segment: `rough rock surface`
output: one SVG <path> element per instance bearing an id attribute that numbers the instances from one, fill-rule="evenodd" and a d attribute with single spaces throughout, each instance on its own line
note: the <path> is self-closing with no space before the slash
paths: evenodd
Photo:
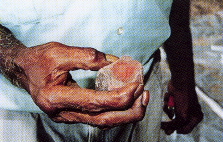
<path id="1" fill-rule="evenodd" d="M 108 91 L 116 89 L 122 87 L 128 83 L 135 82 L 139 82 L 143 83 L 143 69 L 142 64 L 128 56 L 124 56 L 120 58 L 120 59 L 113 63 L 99 70 L 98 73 L 96 80 L 95 86 L 96 90 L 108 90 Z"/>

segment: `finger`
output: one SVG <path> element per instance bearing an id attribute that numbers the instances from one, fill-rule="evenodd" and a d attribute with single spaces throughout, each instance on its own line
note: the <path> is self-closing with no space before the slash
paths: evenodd
<path id="1" fill-rule="evenodd" d="M 94 126 L 99 126 L 97 127 L 104 128 L 104 127 L 108 128 L 116 126 L 123 124 L 129 123 L 142 120 L 145 114 L 146 106 L 145 106 L 142 104 L 143 96 L 139 96 L 141 97 L 137 98 L 132 107 L 127 110 L 121 111 L 112 111 L 95 114 L 96 113 L 87 114 L 89 113 L 73 112 L 69 111 L 71 112 L 64 111 L 59 113 L 58 117 L 52 119 L 57 122 L 72 123 L 83 123 L 90 124 Z M 144 97 L 147 98 L 149 97 L 149 94 L 147 93 L 146 92 Z"/>
<path id="2" fill-rule="evenodd" d="M 203 113 L 201 111 L 200 114 L 198 114 L 195 116 L 191 118 L 189 123 L 183 127 L 177 130 L 177 133 L 182 134 L 188 134 L 189 133 L 202 121 L 203 117 Z"/>
<path id="3" fill-rule="evenodd" d="M 84 69 L 85 70 L 97 70 L 109 64 L 117 59 L 118 58 L 113 55 L 107 55 L 107 56 L 102 52 L 99 51 L 93 48 L 74 47 L 68 46 L 65 45 L 60 43 L 54 42 L 44 45 L 48 47 L 52 47 L 54 48 L 49 48 L 48 52 L 47 50 L 47 55 L 55 60 L 56 63 L 59 69 L 66 70 Z"/>
<path id="4" fill-rule="evenodd" d="M 170 95 L 171 94 L 167 92 L 166 94 L 165 92 L 164 99 L 164 103 L 167 104 L 168 104 L 169 99 Z"/>
<path id="5" fill-rule="evenodd" d="M 171 95 L 170 93 L 165 93 L 164 98 L 164 103 L 163 110 L 167 115 L 170 119 L 173 119 L 174 115 L 174 111 L 173 107 L 169 106 L 169 99 Z"/>
<path id="6" fill-rule="evenodd" d="M 166 122 L 162 122 L 161 124 L 161 128 L 164 130 L 176 130 L 183 126 L 185 123 L 183 122 L 178 121 L 178 119 L 173 119 L 172 121 Z"/>
<path id="7" fill-rule="evenodd" d="M 164 105 L 163 108 L 163 110 L 167 115 L 169 119 L 173 119 L 174 115 L 174 108 L 170 108 L 168 105 Z"/>
<path id="8" fill-rule="evenodd" d="M 191 120 L 188 122 L 184 122 L 174 119 L 173 121 L 169 122 L 162 122 L 161 124 L 161 128 L 164 129 L 166 134 L 170 134 L 174 132 L 174 130 L 177 130 L 177 133 L 182 134 L 187 134 L 191 132 L 199 123 L 203 119 L 203 115 L 202 113 L 197 115 L 195 116 L 197 117 L 193 117 L 189 119 Z"/>
<path id="9" fill-rule="evenodd" d="M 165 133 L 165 134 L 169 135 L 173 133 L 176 129 L 177 128 L 176 124 L 171 121 L 172 122 L 161 122 L 161 129 L 163 129 Z"/>
<path id="10" fill-rule="evenodd" d="M 174 118 L 172 121 L 166 122 L 161 122 L 161 129 L 166 130 L 175 130 L 177 128 L 176 121 Z"/>
<path id="11" fill-rule="evenodd" d="M 148 105 L 150 97 L 149 91 L 148 90 L 144 90 L 146 91 L 143 91 L 142 98 L 142 105 L 146 107 Z"/>
<path id="12" fill-rule="evenodd" d="M 106 60 L 110 62 L 114 62 L 118 60 L 119 58 L 115 56 L 110 54 L 106 54 Z"/>
<path id="13" fill-rule="evenodd" d="M 143 85 L 138 85 L 141 84 L 136 82 L 134 83 L 130 83 L 123 87 L 117 90 L 113 91 L 97 91 L 78 87 L 58 85 L 54 86 L 46 86 L 45 88 L 41 89 L 37 95 L 33 97 L 35 101 L 41 108 L 41 109 L 47 113 L 52 113 L 59 110 L 64 109 L 75 110 L 77 109 L 83 111 L 90 111 L 92 112 L 108 110 L 114 110 L 125 109 L 129 107 L 133 104 L 135 99 L 141 95 L 143 93 L 144 87 Z"/>

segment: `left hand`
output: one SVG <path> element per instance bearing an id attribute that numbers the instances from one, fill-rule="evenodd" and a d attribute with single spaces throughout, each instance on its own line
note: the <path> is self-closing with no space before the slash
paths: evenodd
<path id="1" fill-rule="evenodd" d="M 170 82 L 168 86 L 168 91 L 166 94 L 164 102 L 164 110 L 170 118 L 172 116 L 171 111 L 166 111 L 168 106 L 168 100 L 169 96 L 172 96 L 174 100 L 174 111 L 175 118 L 171 121 L 167 122 L 163 122 L 161 123 L 161 127 L 165 132 L 165 133 L 169 135 L 173 133 L 175 130 L 180 134 L 187 134 L 191 132 L 194 128 L 195 127 L 200 123 L 203 118 L 203 114 L 201 110 L 201 106 L 199 104 L 197 96 L 195 89 L 190 88 L 186 90 L 180 90 L 175 88 L 171 82 Z"/>

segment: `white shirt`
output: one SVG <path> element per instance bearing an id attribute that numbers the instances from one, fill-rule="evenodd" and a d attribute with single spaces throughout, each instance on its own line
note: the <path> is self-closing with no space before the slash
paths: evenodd
<path id="1" fill-rule="evenodd" d="M 169 15 L 172 0 L 72 0 L 21 0 L 17 1 L 13 0 L 0 0 L 0 23 L 10 29 L 20 41 L 29 47 L 53 41 L 57 41 L 70 46 L 92 47 L 105 53 L 113 54 L 120 57 L 126 55 L 130 56 L 142 63 L 144 66 L 144 74 L 146 74 L 149 69 L 151 62 L 149 59 L 155 50 L 162 45 L 164 41 L 170 36 Z M 41 110 L 36 106 L 28 93 L 24 90 L 11 85 L 11 83 L 0 74 L 0 108 L 4 109 L 20 111 L 41 112 Z M 83 125 L 83 130 L 76 125 L 72 129 L 82 131 L 75 136 L 83 139 L 87 138 L 88 141 L 92 141 L 100 135 L 102 134 L 106 140 L 115 140 L 117 137 L 122 141 L 129 139 L 133 127 L 132 123 L 124 126 L 117 127 L 111 130 L 101 133 L 102 131 L 87 125 Z M 79 70 L 80 71 L 72 71 L 71 73 L 74 79 L 83 87 L 88 87 L 95 83 L 90 81 L 95 78 L 96 72 Z M 120 132 L 123 136 L 120 138 Z"/>
<path id="2" fill-rule="evenodd" d="M 67 45 L 85 47 L 93 47 L 100 51 L 118 56 L 128 55 L 142 63 L 146 74 L 150 66 L 149 58 L 152 54 L 170 35 L 169 19 L 168 18 L 172 0 L 138 0 L 140 1 L 132 0 L 76 0 L 72 1 L 64 0 L 21 0 L 17 1 L 13 0 L 0 0 L 0 23 L 10 29 L 20 41 L 29 47 L 54 41 L 60 42 Z M 11 83 L 0 74 L 0 108 L 21 111 L 25 111 L 40 112 L 39 108 L 34 104 L 29 94 L 24 90 L 11 85 Z M 93 85 L 89 81 L 95 78 L 96 72 L 79 70 L 71 73 L 73 77 L 82 87 L 88 87 Z"/>

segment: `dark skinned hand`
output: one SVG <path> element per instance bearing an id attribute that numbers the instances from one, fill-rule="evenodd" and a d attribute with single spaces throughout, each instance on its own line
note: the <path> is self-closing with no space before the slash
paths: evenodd
<path id="1" fill-rule="evenodd" d="M 171 82 L 170 82 L 168 86 L 168 91 L 165 95 L 164 100 L 164 112 L 166 112 L 168 116 L 173 120 L 169 122 L 163 122 L 161 123 L 161 127 L 165 132 L 165 133 L 169 135 L 173 133 L 176 130 L 178 134 L 187 134 L 191 132 L 194 128 L 203 118 L 203 114 L 201 110 L 201 108 L 198 102 L 197 96 L 195 90 L 196 89 L 187 89 L 193 91 L 185 91 L 179 90 L 174 87 Z M 174 110 L 172 111 L 168 109 L 168 104 L 170 104 L 170 102 L 168 103 L 170 97 L 173 97 L 174 103 Z M 174 114 L 176 118 L 172 119 L 172 118 Z"/>

